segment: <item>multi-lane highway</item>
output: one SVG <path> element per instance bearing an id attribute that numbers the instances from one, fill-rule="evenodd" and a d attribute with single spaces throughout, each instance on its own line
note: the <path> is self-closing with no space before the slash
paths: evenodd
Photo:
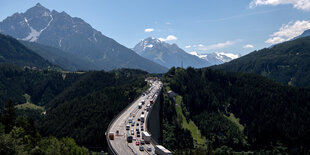
<path id="1" fill-rule="evenodd" d="M 150 154 L 154 154 L 154 147 L 152 143 L 148 144 L 140 144 L 142 137 L 142 130 L 146 131 L 147 125 L 141 121 L 141 116 L 144 115 L 144 119 L 147 120 L 148 114 L 147 105 L 152 105 L 151 101 L 155 102 L 162 87 L 161 81 L 152 79 L 149 79 L 148 82 L 150 85 L 149 89 L 145 92 L 126 109 L 113 121 L 108 129 L 107 133 L 114 133 L 114 140 L 108 139 L 108 143 L 110 143 L 110 147 L 112 147 L 116 154 L 122 155 L 139 154 L 143 154 L 147 155 Z M 133 140 L 130 142 L 127 141 L 127 136 L 131 136 Z M 138 137 L 138 131 L 141 134 Z M 144 104 L 140 104 L 144 101 Z M 139 103 L 141 107 L 139 109 Z"/>

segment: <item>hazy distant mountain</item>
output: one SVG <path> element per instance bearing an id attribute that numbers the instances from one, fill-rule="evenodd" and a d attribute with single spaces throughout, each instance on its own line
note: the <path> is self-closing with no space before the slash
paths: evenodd
<path id="1" fill-rule="evenodd" d="M 198 53 L 194 51 L 195 52 L 191 52 L 189 53 L 198 57 L 206 60 L 213 65 L 216 65 L 231 61 L 232 60 L 236 59 L 240 57 L 240 55 L 231 53 L 220 52 L 216 52 L 207 54 L 198 54 Z"/>
<path id="2" fill-rule="evenodd" d="M 98 67 L 93 63 L 87 60 L 68 52 L 65 52 L 57 48 L 44 45 L 33 42 L 23 41 L 19 41 L 25 46 L 41 56 L 42 57 L 52 63 L 61 67 L 62 69 L 70 71 L 87 70 L 92 69 L 97 70 L 101 69 Z"/>
<path id="3" fill-rule="evenodd" d="M 306 37 L 310 36 L 310 29 L 305 31 L 302 33 L 302 34 L 294 38 L 294 39 L 303 38 L 301 37 Z"/>
<path id="4" fill-rule="evenodd" d="M 16 38 L 27 41 L 34 42 L 58 48 L 66 52 L 72 53 L 76 56 L 82 57 L 90 62 L 95 64 L 98 68 L 108 70 L 119 68 L 135 68 L 154 73 L 162 73 L 167 71 L 167 68 L 159 65 L 140 56 L 133 51 L 116 42 L 116 41 L 103 35 L 98 31 L 93 28 L 86 22 L 79 18 L 69 16 L 67 13 L 63 12 L 60 13 L 54 10 L 52 11 L 48 10 L 38 3 L 37 5 L 29 9 L 24 13 L 16 13 L 0 22 L 0 32 L 6 34 L 10 35 Z M 88 68 L 91 69 L 98 69 L 96 68 Z"/>
<path id="5" fill-rule="evenodd" d="M 40 68 L 41 69 L 46 69 L 50 67 L 54 67 L 56 66 L 50 63 L 34 52 L 23 45 L 17 40 L 9 36 L 7 36 L 0 34 L 0 64 L 14 64 L 18 66 L 24 67 L 24 66 Z"/>
<path id="6" fill-rule="evenodd" d="M 187 67 L 191 66 L 196 68 L 200 68 L 209 66 L 212 65 L 208 62 L 204 60 L 190 54 L 186 52 L 180 48 L 175 44 L 171 44 L 161 41 L 160 40 L 153 37 L 150 37 L 143 40 L 134 47 L 133 50 L 137 52 L 140 55 L 144 57 L 157 63 L 167 67 L 170 68 L 174 66 L 179 67 L 183 64 L 183 67 Z"/>

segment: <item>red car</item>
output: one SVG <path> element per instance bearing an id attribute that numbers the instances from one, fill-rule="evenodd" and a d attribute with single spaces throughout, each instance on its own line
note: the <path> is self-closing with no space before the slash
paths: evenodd
<path id="1" fill-rule="evenodd" d="M 140 143 L 139 141 L 136 141 L 136 142 L 137 147 Z"/>

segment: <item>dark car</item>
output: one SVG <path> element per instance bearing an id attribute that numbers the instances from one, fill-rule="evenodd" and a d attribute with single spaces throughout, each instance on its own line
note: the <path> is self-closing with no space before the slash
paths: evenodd
<path id="1" fill-rule="evenodd" d="M 143 141 L 142 139 L 140 142 L 141 145 L 144 145 L 145 143 L 144 139 Z"/>

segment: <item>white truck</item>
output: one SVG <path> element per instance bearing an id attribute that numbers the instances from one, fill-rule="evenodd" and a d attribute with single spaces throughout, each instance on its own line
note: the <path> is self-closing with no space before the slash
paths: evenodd
<path id="1" fill-rule="evenodd" d="M 172 153 L 161 145 L 156 145 L 155 148 L 155 154 L 160 155 L 172 155 Z"/>
<path id="2" fill-rule="evenodd" d="M 142 103 L 139 103 L 138 106 L 139 109 L 143 108 L 142 107 Z"/>
<path id="3" fill-rule="evenodd" d="M 145 143 L 149 144 L 151 140 L 151 136 L 148 132 L 144 131 L 142 133 L 142 138 L 145 142 Z"/>
<path id="4" fill-rule="evenodd" d="M 150 104 L 147 104 L 146 109 L 148 112 L 150 109 Z"/>
<path id="5" fill-rule="evenodd" d="M 140 121 L 143 122 L 145 121 L 145 117 L 143 113 L 140 118 Z"/>

